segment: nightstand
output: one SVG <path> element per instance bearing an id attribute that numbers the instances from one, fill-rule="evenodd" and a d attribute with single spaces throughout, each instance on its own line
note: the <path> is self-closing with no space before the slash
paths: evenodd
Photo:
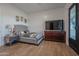
<path id="1" fill-rule="evenodd" d="M 18 40 L 18 36 L 14 35 L 6 35 L 4 38 L 5 44 L 7 44 L 12 45 L 13 41 L 17 41 Z"/>

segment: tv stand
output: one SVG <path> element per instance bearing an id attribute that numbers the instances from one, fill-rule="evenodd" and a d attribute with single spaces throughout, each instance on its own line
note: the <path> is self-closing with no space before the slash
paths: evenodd
<path id="1" fill-rule="evenodd" d="M 45 39 L 45 40 L 49 41 L 53 41 L 62 42 L 66 42 L 66 32 L 64 31 L 56 31 L 50 30 L 46 30 L 44 31 Z"/>

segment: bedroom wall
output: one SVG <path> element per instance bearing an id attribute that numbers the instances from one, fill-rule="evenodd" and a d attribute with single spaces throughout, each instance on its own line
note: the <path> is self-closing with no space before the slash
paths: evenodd
<path id="1" fill-rule="evenodd" d="M 45 21 L 48 20 L 60 20 L 58 19 L 63 20 L 64 20 L 64 8 L 56 8 L 58 9 L 53 9 L 45 11 L 35 13 L 29 14 L 29 27 L 30 31 L 35 32 L 43 32 L 45 29 Z"/>
<path id="2" fill-rule="evenodd" d="M 27 25 L 28 27 L 28 23 L 25 24 L 24 22 L 16 22 L 16 16 L 22 16 L 28 19 L 28 17 L 26 13 L 25 13 L 21 10 L 11 5 L 7 4 L 0 4 L 0 46 L 3 45 L 4 45 L 4 41 L 3 37 L 8 33 L 9 33 L 5 28 L 6 25 L 9 24 L 12 26 L 15 24 Z"/>

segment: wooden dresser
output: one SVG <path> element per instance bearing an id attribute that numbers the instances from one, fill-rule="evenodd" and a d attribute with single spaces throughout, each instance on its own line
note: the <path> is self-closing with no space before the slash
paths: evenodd
<path id="1" fill-rule="evenodd" d="M 45 40 L 52 41 L 65 42 L 66 42 L 66 32 L 64 31 L 58 31 L 46 30 L 45 32 L 44 30 Z"/>

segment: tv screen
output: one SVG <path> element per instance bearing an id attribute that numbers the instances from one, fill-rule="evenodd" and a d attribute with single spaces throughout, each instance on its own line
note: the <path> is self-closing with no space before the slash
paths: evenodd
<path id="1" fill-rule="evenodd" d="M 45 26 L 46 30 L 63 30 L 63 24 L 64 26 L 63 21 L 64 20 L 56 20 L 52 21 L 47 21 L 45 22 Z"/>

